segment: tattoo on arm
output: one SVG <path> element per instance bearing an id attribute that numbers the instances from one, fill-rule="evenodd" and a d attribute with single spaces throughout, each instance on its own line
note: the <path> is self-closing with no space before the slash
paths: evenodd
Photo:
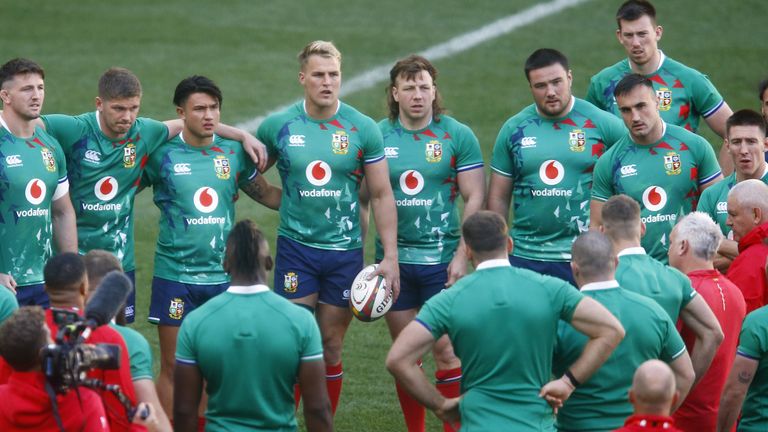
<path id="1" fill-rule="evenodd" d="M 251 198 L 256 201 L 260 201 L 263 197 L 264 191 L 262 187 L 258 181 L 255 180 L 245 185 L 240 188 Z"/>
<path id="2" fill-rule="evenodd" d="M 753 378 L 752 374 L 748 372 L 744 371 L 740 371 L 738 374 L 738 381 L 743 384 L 750 384 Z"/>

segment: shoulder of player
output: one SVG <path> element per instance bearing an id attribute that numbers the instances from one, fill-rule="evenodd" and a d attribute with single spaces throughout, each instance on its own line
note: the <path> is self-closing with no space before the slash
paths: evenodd
<path id="1" fill-rule="evenodd" d="M 598 128 L 603 126 L 607 123 L 619 123 L 623 124 L 621 120 L 610 112 L 601 109 L 586 100 L 579 98 L 575 98 L 575 104 L 574 109 L 583 115 L 593 120 L 593 122 Z"/>
<path id="2" fill-rule="evenodd" d="M 280 111 L 270 114 L 263 120 L 258 129 L 260 130 L 265 129 L 271 129 L 283 124 L 296 117 L 303 114 L 303 101 L 299 101 L 287 107 Z"/>
<path id="3" fill-rule="evenodd" d="M 637 309 L 645 309 L 645 313 L 650 314 L 662 319 L 665 318 L 669 319 L 668 315 L 660 305 L 654 300 L 646 296 L 621 287 L 620 294 L 624 299 L 625 310 L 629 310 L 636 314 Z M 651 323 L 658 323 L 658 319 L 648 321 Z"/>
<path id="4" fill-rule="evenodd" d="M 502 125 L 500 131 L 509 133 L 514 131 L 516 129 L 522 124 L 527 121 L 538 118 L 538 116 L 535 105 L 531 104 L 520 111 L 511 117 L 506 120 Z"/>
<path id="5" fill-rule="evenodd" d="M 686 129 L 683 127 L 667 123 L 665 137 L 669 136 L 686 144 L 687 147 L 691 150 L 698 151 L 707 148 L 711 149 L 711 145 L 706 139 L 699 135 Z"/>
<path id="6" fill-rule="evenodd" d="M 601 85 L 617 77 L 626 75 L 629 69 L 628 61 L 626 58 L 604 68 L 594 75 L 592 76 L 590 85 Z"/>
<path id="7" fill-rule="evenodd" d="M 702 79 L 706 76 L 701 72 L 669 57 L 666 57 L 662 66 L 662 68 L 674 76 L 685 84 L 685 80 L 695 80 Z"/>
<path id="8" fill-rule="evenodd" d="M 370 117 L 357 110 L 357 109 L 343 102 L 340 102 L 340 106 L 338 111 L 337 116 L 343 118 L 348 121 L 359 130 L 366 128 L 378 128 L 377 123 Z"/>

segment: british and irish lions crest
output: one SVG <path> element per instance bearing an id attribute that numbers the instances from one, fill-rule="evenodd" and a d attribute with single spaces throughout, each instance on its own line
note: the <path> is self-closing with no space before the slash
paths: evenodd
<path id="1" fill-rule="evenodd" d="M 665 170 L 667 175 L 679 175 L 681 172 L 681 162 L 680 155 L 674 152 L 668 152 L 664 157 L 664 164 Z"/>
<path id="2" fill-rule="evenodd" d="M 230 173 L 231 169 L 229 159 L 224 156 L 217 156 L 214 159 L 214 166 L 216 175 L 218 179 L 226 180 L 230 178 Z"/>
<path id="3" fill-rule="evenodd" d="M 349 137 L 345 131 L 338 131 L 332 135 L 332 150 L 334 154 L 347 154 L 349 145 Z"/>
<path id="4" fill-rule="evenodd" d="M 180 298 L 173 298 L 170 303 L 169 310 L 169 317 L 172 319 L 179 320 L 182 318 L 184 311 L 184 301 Z"/>
<path id="5" fill-rule="evenodd" d="M 426 158 L 427 162 L 440 162 L 442 155 L 442 144 L 436 140 L 431 140 L 426 145 Z"/>
<path id="6" fill-rule="evenodd" d="M 569 132 L 569 147 L 571 151 L 576 152 L 583 152 L 585 148 L 586 140 L 586 135 L 581 129 L 577 129 Z"/>
<path id="7" fill-rule="evenodd" d="M 47 171 L 52 172 L 56 172 L 56 165 L 55 158 L 53 154 L 50 150 L 46 148 L 42 148 L 41 151 L 43 163 Z"/>
<path id="8" fill-rule="evenodd" d="M 658 103 L 658 107 L 659 111 L 666 111 L 670 110 L 671 106 L 672 93 L 670 89 L 666 88 L 662 88 L 656 91 Z"/>
<path id="9" fill-rule="evenodd" d="M 135 166 L 136 158 L 136 148 L 134 143 L 128 143 L 123 149 L 124 153 L 123 158 L 124 168 L 131 168 Z"/>
<path id="10" fill-rule="evenodd" d="M 298 275 L 294 272 L 289 272 L 284 275 L 284 291 L 287 293 L 296 293 L 298 286 Z"/>

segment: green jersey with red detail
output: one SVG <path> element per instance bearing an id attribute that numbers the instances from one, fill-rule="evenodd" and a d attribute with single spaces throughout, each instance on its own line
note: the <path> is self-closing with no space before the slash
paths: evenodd
<path id="1" fill-rule="evenodd" d="M 32 137 L 27 138 L 14 137 L 0 117 L 0 240 L 0 273 L 10 274 L 20 287 L 44 282 L 43 271 L 45 264 L 53 253 L 52 202 L 66 195 L 69 187 L 64 153 L 56 140 L 40 128 L 36 128 Z"/>
<path id="2" fill-rule="evenodd" d="M 59 140 L 66 156 L 70 182 L 70 195 L 77 218 L 79 253 L 84 254 L 93 249 L 102 249 L 111 252 L 121 260 L 125 271 L 135 270 L 133 202 L 143 168 L 149 154 L 168 139 L 168 129 L 163 123 L 145 118 L 138 118 L 124 137 L 119 139 L 112 139 L 104 135 L 100 127 L 98 113 L 92 112 L 76 116 L 58 115 L 47 115 L 42 117 L 47 131 Z"/>
<path id="3" fill-rule="evenodd" d="M 285 110 L 269 117 L 258 128 L 257 136 L 267 147 L 270 157 L 275 159 L 282 183 L 282 195 L 278 234 L 311 247 L 334 250 L 348 250 L 362 247 L 359 217 L 359 204 L 358 193 L 364 173 L 364 165 L 384 161 L 384 151 L 381 133 L 375 122 L 348 105 L 340 102 L 336 112 L 330 119 L 316 120 L 307 115 L 303 102 L 298 102 Z"/>
<path id="4" fill-rule="evenodd" d="M 181 133 L 152 153 L 146 166 L 143 182 L 153 186 L 154 202 L 161 212 L 159 234 L 156 247 L 154 273 L 156 277 L 188 284 L 220 284 L 230 280 L 224 271 L 222 265 L 226 240 L 234 221 L 235 205 L 239 186 L 250 183 L 258 173 L 239 143 L 215 136 L 211 145 L 197 148 L 186 143 Z"/>
<path id="5" fill-rule="evenodd" d="M 647 228 L 641 243 L 650 256 L 667 264 L 668 236 L 678 219 L 696 209 L 701 188 L 709 184 L 720 175 L 720 168 L 713 150 L 709 143 L 701 137 L 680 127 L 664 124 L 663 138 L 649 145 L 640 145 L 633 142 L 629 134 L 623 138 L 600 159 L 595 166 L 592 200 L 605 201 L 615 194 L 626 194 L 640 203 L 642 221 Z"/>
<path id="6" fill-rule="evenodd" d="M 589 227 L 589 202 L 594 164 L 608 147 L 625 135 L 626 131 L 621 121 L 580 99 L 572 98 L 572 108 L 565 117 L 557 119 L 546 119 L 540 115 L 535 105 L 531 105 L 507 121 L 502 127 L 493 150 L 491 168 L 497 174 L 510 178 L 513 183 L 513 198 L 514 222 L 510 224 L 510 234 L 514 241 L 513 255 L 528 259 L 556 262 L 570 261 L 570 251 L 573 240 Z"/>
<path id="7" fill-rule="evenodd" d="M 442 115 L 439 122 L 433 121 L 424 129 L 413 131 L 407 130 L 397 121 L 382 120 L 379 124 L 384 140 L 384 147 L 390 174 L 390 180 L 398 212 L 398 255 L 400 263 L 413 264 L 436 264 L 450 262 L 454 255 L 460 238 L 458 210 L 455 199 L 459 193 L 457 177 L 460 172 L 483 168 L 482 156 L 478 140 L 469 127 L 446 115 Z M 383 248 L 377 235 L 376 244 L 376 258 L 382 260 Z"/>
<path id="8" fill-rule="evenodd" d="M 695 70 L 665 56 L 662 51 L 658 69 L 653 73 L 645 76 L 653 83 L 659 104 L 659 111 L 663 120 L 669 124 L 680 126 L 695 132 L 698 128 L 701 116 L 706 118 L 714 113 L 724 104 L 724 100 L 707 76 Z M 619 81 L 627 75 L 632 73 L 628 58 L 602 70 L 591 79 L 586 99 L 598 107 L 620 117 L 614 94 L 614 90 Z"/>

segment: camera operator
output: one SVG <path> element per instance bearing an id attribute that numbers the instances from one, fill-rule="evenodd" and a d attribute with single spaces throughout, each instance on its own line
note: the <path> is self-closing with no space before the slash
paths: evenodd
<path id="1" fill-rule="evenodd" d="M 58 432 L 60 429 L 55 418 L 50 396 L 46 389 L 46 379 L 41 367 L 40 352 L 47 344 L 52 342 L 49 330 L 45 323 L 45 314 L 39 306 L 19 308 L 0 328 L 0 353 L 12 369 L 7 384 L 0 385 L 0 430 L 4 431 L 29 430 Z M 62 426 L 67 431 L 99 432 L 110 431 L 101 399 L 97 393 L 85 388 L 77 388 L 56 396 L 56 403 Z"/>

